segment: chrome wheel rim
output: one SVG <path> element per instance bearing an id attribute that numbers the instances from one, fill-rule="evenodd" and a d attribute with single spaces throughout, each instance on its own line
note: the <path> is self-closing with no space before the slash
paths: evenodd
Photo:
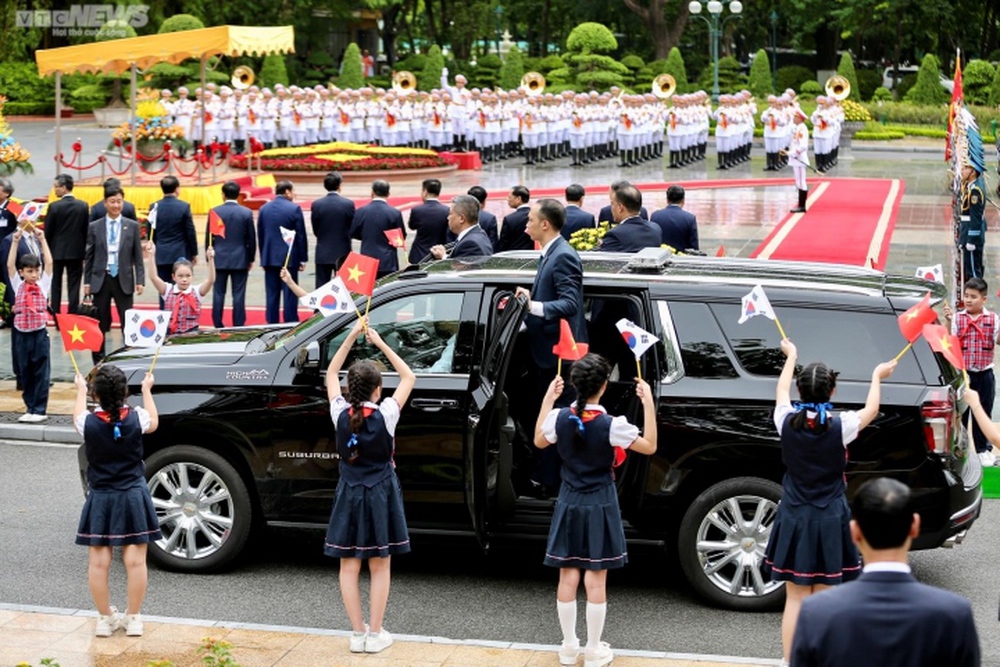
<path id="1" fill-rule="evenodd" d="M 149 480 L 148 485 L 163 537 L 155 544 L 168 555 L 187 560 L 195 560 L 213 555 L 220 549 L 229 537 L 235 517 L 234 503 L 229 489 L 220 477 L 210 469 L 199 464 L 188 462 L 176 462 L 159 469 Z"/>
<path id="2" fill-rule="evenodd" d="M 777 503 L 769 499 L 754 495 L 741 495 L 728 498 L 715 505 L 703 518 L 697 532 L 695 547 L 704 576 L 716 587 L 727 594 L 739 597 L 761 597 L 779 589 L 782 583 L 773 581 L 762 570 L 766 548 L 777 511 Z"/>

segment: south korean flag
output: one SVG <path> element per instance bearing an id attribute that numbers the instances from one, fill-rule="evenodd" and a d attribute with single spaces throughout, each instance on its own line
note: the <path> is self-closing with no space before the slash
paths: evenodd
<path id="1" fill-rule="evenodd" d="M 130 309 L 125 312 L 124 339 L 126 345 L 134 347 L 156 347 L 162 344 L 166 337 L 171 317 L 171 311 Z"/>
<path id="2" fill-rule="evenodd" d="M 340 312 L 350 312 L 354 305 L 349 292 L 339 275 L 332 280 L 318 289 L 305 295 L 300 298 L 300 304 L 308 309 L 318 310 L 327 317 Z"/>

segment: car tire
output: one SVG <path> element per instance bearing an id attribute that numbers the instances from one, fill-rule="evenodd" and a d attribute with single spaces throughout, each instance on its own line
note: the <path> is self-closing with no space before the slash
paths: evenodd
<path id="1" fill-rule="evenodd" d="M 784 602 L 784 586 L 779 582 L 772 582 L 762 569 L 767 540 L 774 522 L 782 487 L 772 481 L 754 477 L 739 477 L 716 483 L 699 494 L 684 515 L 678 534 L 678 556 L 684 575 L 699 595 L 716 606 L 742 611 L 764 611 L 779 608 Z"/>
<path id="2" fill-rule="evenodd" d="M 149 558 L 158 566 L 167 570 L 186 572 L 208 572 L 220 570 L 232 564 L 240 554 L 250 535 L 253 522 L 253 506 L 245 482 L 233 465 L 217 453 L 193 446 L 181 445 L 158 450 L 146 460 L 146 477 L 163 534 L 161 539 L 149 545 Z"/>

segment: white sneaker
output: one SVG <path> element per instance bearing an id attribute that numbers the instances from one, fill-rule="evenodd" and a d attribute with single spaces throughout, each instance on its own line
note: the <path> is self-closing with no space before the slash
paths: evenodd
<path id="1" fill-rule="evenodd" d="M 563 642 L 558 652 L 560 665 L 569 666 L 576 665 L 580 654 L 580 648 L 579 641 L 574 642 L 576 643 L 570 644 Z"/>
<path id="2" fill-rule="evenodd" d="M 116 608 L 112 606 L 110 615 L 99 615 L 95 631 L 95 636 L 100 637 L 110 637 L 117 630 L 121 627 L 121 618 Z"/>
<path id="3" fill-rule="evenodd" d="M 601 642 L 597 648 L 587 647 L 585 655 L 584 667 L 602 667 L 612 662 L 614 658 L 614 655 L 609 644 L 605 642 Z"/>
<path id="4" fill-rule="evenodd" d="M 992 467 L 997 465 L 997 460 L 995 455 L 990 451 L 985 451 L 978 454 L 982 467 Z"/>
<path id="5" fill-rule="evenodd" d="M 368 627 L 366 624 L 364 632 L 352 632 L 349 642 L 349 650 L 353 653 L 364 653 L 366 648 L 366 643 L 368 635 Z"/>
<path id="6" fill-rule="evenodd" d="M 392 645 L 393 641 L 392 635 L 383 628 L 379 633 L 368 632 L 364 646 L 365 653 L 378 653 Z"/>
<path id="7" fill-rule="evenodd" d="M 140 614 L 126 614 L 123 620 L 126 630 L 126 636 L 134 637 L 138 637 L 143 635 L 144 628 L 142 619 Z"/>
<path id="8" fill-rule="evenodd" d="M 27 413 L 18 418 L 18 422 L 23 423 L 40 423 L 45 421 L 48 419 L 47 415 L 41 414 L 37 414 Z"/>

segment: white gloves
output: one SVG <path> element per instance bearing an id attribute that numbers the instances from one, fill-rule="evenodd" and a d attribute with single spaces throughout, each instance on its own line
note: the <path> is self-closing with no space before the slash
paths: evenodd
<path id="1" fill-rule="evenodd" d="M 972 252 L 976 250 L 976 248 L 975 244 L 969 243 L 965 244 L 965 249 L 970 252 Z"/>

